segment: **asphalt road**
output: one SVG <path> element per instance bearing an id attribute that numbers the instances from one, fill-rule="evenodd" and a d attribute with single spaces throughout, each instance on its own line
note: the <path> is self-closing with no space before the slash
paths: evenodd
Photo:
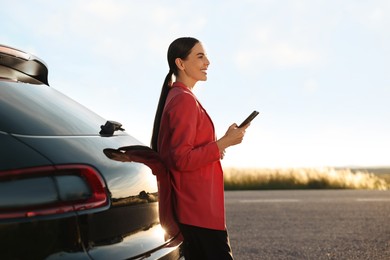
<path id="1" fill-rule="evenodd" d="M 236 260 L 257 259 L 313 259 L 317 260 L 326 259 L 353 259 L 390 260 L 390 191 L 340 190 L 295 190 L 293 191 L 229 191 L 225 192 L 226 204 L 227 224 L 233 253 Z"/>

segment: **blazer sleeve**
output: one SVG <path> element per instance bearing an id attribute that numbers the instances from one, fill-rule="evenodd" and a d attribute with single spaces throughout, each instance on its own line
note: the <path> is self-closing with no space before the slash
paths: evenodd
<path id="1" fill-rule="evenodd" d="M 170 144 L 170 155 L 172 159 L 173 166 L 180 171 L 192 171 L 203 167 L 220 159 L 220 153 L 216 143 L 214 130 L 211 120 L 209 123 L 209 127 L 204 127 L 207 129 L 198 129 L 199 114 L 201 110 L 200 106 L 194 96 L 188 93 L 183 93 L 173 98 L 169 103 L 169 106 L 166 111 L 168 118 L 169 129 L 171 137 Z M 195 144 L 200 139 L 204 140 L 199 144 Z"/>

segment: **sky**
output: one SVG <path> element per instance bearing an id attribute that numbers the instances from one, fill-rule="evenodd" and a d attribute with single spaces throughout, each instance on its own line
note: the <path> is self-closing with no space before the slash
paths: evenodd
<path id="1" fill-rule="evenodd" d="M 254 110 L 261 112 L 247 130 L 243 143 L 228 148 L 222 163 L 224 167 L 274 168 L 297 167 L 359 167 L 390 166 L 390 2 L 386 0 L 363 1 L 359 0 L 299 0 L 181 1 L 133 0 L 69 0 L 65 1 L 35 0 L 28 1 L 16 0 L 10 1 L 0 0 L 0 43 L 29 52 L 43 59 L 48 66 L 50 86 L 64 93 L 107 119 L 122 123 L 127 132 L 149 146 L 155 112 L 163 81 L 168 71 L 166 56 L 169 44 L 178 37 L 189 36 L 199 39 L 205 47 L 210 63 L 207 81 L 197 83 L 194 92 L 213 120 L 218 138 L 222 137 L 232 123 L 239 123 Z"/>

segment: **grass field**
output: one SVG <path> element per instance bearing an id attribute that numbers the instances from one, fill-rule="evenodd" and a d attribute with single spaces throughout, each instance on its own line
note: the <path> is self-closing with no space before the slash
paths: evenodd
<path id="1" fill-rule="evenodd" d="M 363 189 L 390 190 L 390 168 L 300 168 L 278 169 L 244 168 L 224 168 L 224 174 L 225 190 L 245 190 L 278 189 Z"/>

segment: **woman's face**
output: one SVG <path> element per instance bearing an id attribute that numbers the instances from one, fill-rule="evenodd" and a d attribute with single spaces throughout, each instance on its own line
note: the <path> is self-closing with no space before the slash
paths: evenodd
<path id="1" fill-rule="evenodd" d="M 194 84 L 198 81 L 207 81 L 207 70 L 210 63 L 208 59 L 205 51 L 201 43 L 197 43 L 192 49 L 190 53 L 185 60 L 180 60 L 181 69 L 179 66 L 179 77 L 185 77 L 185 81 L 189 81 Z"/>

